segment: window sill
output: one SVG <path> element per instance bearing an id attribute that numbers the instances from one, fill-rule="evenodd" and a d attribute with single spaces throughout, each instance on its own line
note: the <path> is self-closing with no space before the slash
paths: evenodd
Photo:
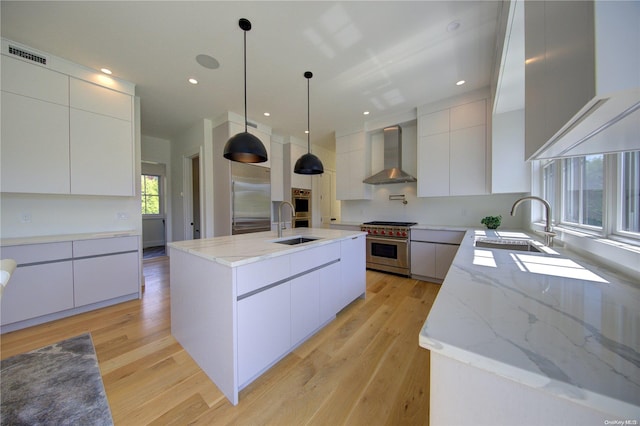
<path id="1" fill-rule="evenodd" d="M 640 247 L 623 241 L 605 238 L 577 230 L 573 228 L 567 228 L 558 226 L 553 228 L 557 235 L 554 240 L 564 247 L 581 255 L 622 273 L 636 280 L 640 273 Z M 540 231 L 544 230 L 544 223 L 535 223 L 531 225 L 533 231 Z"/>

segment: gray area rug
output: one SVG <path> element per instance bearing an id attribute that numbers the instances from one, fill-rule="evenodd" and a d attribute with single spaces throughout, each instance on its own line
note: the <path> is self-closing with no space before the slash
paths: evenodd
<path id="1" fill-rule="evenodd" d="M 0 361 L 1 400 L 0 415 L 2 425 L 113 425 L 112 418 L 92 341 L 90 334 L 85 334 L 39 349 Z"/>

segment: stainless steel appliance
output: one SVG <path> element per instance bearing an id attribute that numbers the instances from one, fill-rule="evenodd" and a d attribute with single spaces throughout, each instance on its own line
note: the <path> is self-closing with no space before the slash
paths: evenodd
<path id="1" fill-rule="evenodd" d="M 250 164 L 235 162 L 231 162 L 232 218 L 232 234 L 241 234 L 271 230 L 271 198 L 270 169 Z"/>
<path id="2" fill-rule="evenodd" d="M 367 232 L 366 243 L 366 268 L 394 273 L 403 275 L 410 276 L 410 226 L 417 224 L 414 222 L 396 222 L 375 221 L 362 223 L 360 227 L 361 231 Z"/>
<path id="3" fill-rule="evenodd" d="M 293 219 L 293 228 L 302 227 L 311 227 L 312 212 L 311 189 L 292 188 L 292 201 L 295 211 L 295 215 Z"/>

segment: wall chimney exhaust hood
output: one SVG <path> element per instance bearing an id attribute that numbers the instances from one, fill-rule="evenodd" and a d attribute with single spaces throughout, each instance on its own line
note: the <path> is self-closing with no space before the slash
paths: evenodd
<path id="1" fill-rule="evenodd" d="M 399 125 L 388 127 L 383 129 L 384 135 L 384 170 L 373 175 L 363 180 L 363 183 L 376 185 L 381 184 L 416 182 L 416 178 L 401 170 L 402 162 L 402 151 L 401 138 L 402 130 Z"/>

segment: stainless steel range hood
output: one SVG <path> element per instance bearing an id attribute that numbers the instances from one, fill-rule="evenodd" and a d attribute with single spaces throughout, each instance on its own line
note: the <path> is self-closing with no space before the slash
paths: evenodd
<path id="1" fill-rule="evenodd" d="M 401 169 L 402 163 L 402 150 L 401 139 L 402 129 L 398 125 L 389 127 L 383 129 L 384 135 L 384 170 L 373 175 L 363 180 L 363 183 L 372 184 L 384 184 L 399 183 L 416 182 L 416 178 L 405 172 Z"/>

